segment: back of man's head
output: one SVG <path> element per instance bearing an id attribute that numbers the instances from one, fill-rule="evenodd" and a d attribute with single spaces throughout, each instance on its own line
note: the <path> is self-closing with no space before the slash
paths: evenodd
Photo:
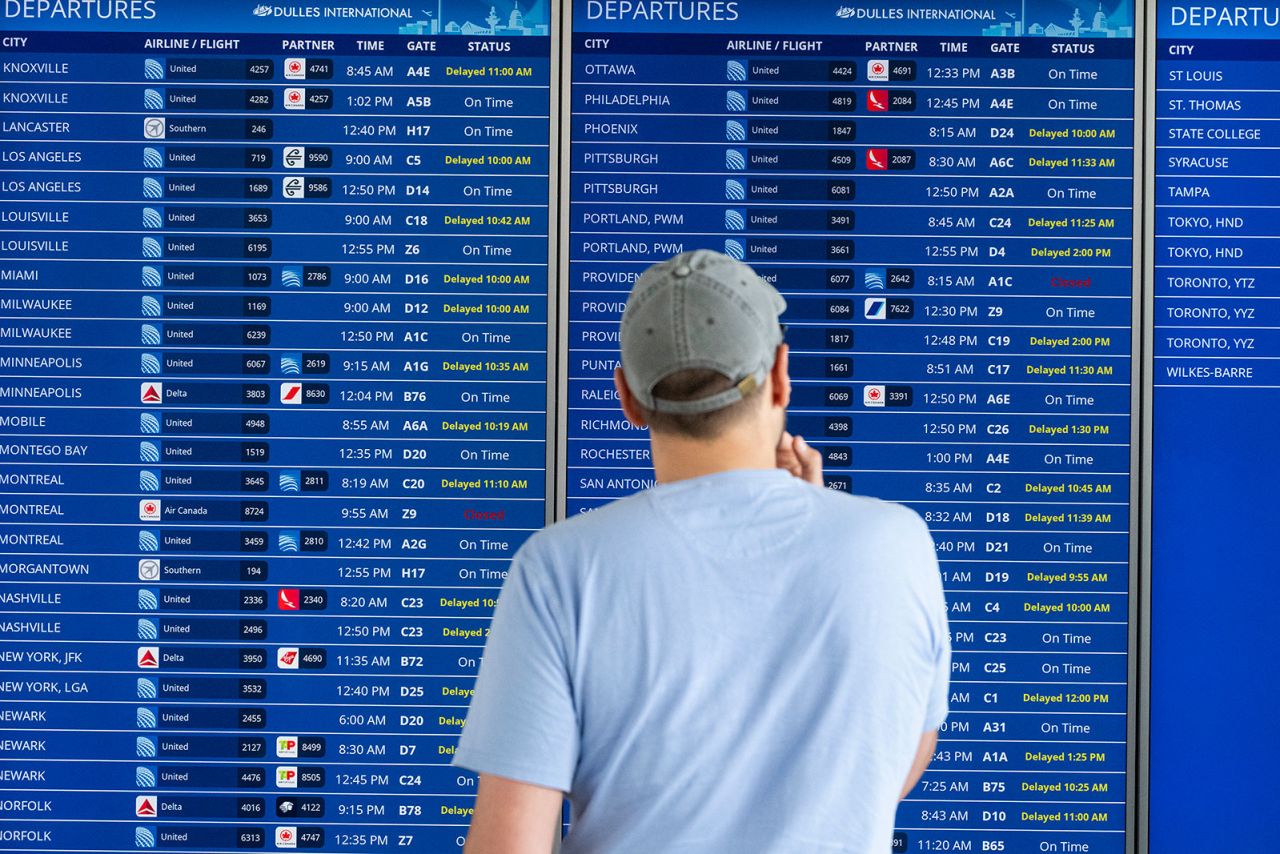
<path id="1" fill-rule="evenodd" d="M 639 277 L 629 297 L 620 330 L 623 375 L 651 431 L 697 439 L 711 439 L 755 411 L 783 335 L 778 316 L 787 306 L 780 294 L 747 265 L 709 249 L 683 253 L 649 268 Z"/>

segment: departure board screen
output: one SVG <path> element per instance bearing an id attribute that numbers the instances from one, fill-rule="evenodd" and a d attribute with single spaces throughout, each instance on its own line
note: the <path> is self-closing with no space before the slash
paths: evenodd
<path id="1" fill-rule="evenodd" d="M 1280 245 L 1280 210 L 1275 199 L 1280 182 L 1280 106 L 1274 74 L 1280 71 L 1280 8 L 1192 6 L 1160 3 L 1155 47 L 1154 338 L 1151 536 L 1150 851 L 1205 851 L 1266 846 L 1280 818 L 1269 767 L 1276 750 L 1270 711 L 1280 702 L 1280 688 L 1274 679 L 1258 678 L 1259 652 L 1274 645 L 1274 604 L 1280 588 L 1275 571 L 1272 496 L 1280 471 L 1275 452 L 1275 425 L 1280 417 Z M 1196 783 L 1214 778 L 1236 781 L 1230 788 Z"/>
<path id="2" fill-rule="evenodd" d="M 546 520 L 547 347 L 551 9 L 544 3 L 312 4 L 194 3 L 177 0 L 16 0 L 4 3 L 0 92 L 0 609 L 0 849 L 12 851 L 459 850 L 474 802 L 474 777 L 449 766 L 497 593 L 514 549 Z"/>
<path id="3" fill-rule="evenodd" d="M 951 708 L 931 769 L 900 809 L 895 851 L 1125 851 L 1128 698 L 1133 288 L 1134 19 L 1131 5 L 1073 11 L 1071 4 L 745 2 L 657 4 L 574 2 L 570 103 L 566 511 L 571 516 L 653 483 L 646 436 L 625 423 L 612 390 L 620 316 L 629 288 L 646 265 L 683 250 L 711 247 L 749 263 L 784 293 L 794 389 L 790 427 L 823 451 L 828 487 L 905 502 L 930 522 L 943 568 L 955 651 Z"/>

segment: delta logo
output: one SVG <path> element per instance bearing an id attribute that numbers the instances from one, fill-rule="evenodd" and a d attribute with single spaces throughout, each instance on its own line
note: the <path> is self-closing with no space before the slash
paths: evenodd
<path id="1" fill-rule="evenodd" d="M 163 384 L 158 382 L 145 382 L 141 384 L 140 395 L 140 399 L 143 404 L 155 405 L 163 402 Z"/>

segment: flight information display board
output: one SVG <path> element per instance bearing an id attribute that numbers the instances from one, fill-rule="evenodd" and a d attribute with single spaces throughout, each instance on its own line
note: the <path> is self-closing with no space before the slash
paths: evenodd
<path id="1" fill-rule="evenodd" d="M 1275 568 L 1272 497 L 1280 471 L 1275 452 L 1275 425 L 1280 418 L 1280 284 L 1280 210 L 1275 197 L 1280 178 L 1280 101 L 1274 75 L 1280 71 L 1280 7 L 1210 7 L 1162 3 L 1157 6 L 1155 104 L 1154 274 L 1150 630 L 1150 851 L 1244 850 L 1273 840 L 1280 813 L 1271 779 L 1275 740 L 1269 713 L 1280 701 L 1280 684 L 1258 677 L 1258 653 L 1273 646 L 1275 602 L 1280 590 Z M 1231 787 L 1198 785 L 1205 779 L 1232 779 Z"/>
<path id="2" fill-rule="evenodd" d="M 312 5 L 16 0 L 3 4 L 0 118 L 0 580 L 0 849 L 11 851 L 458 850 L 474 803 L 474 777 L 450 767 L 491 610 L 512 553 L 546 518 L 549 162 L 553 76 L 549 3 L 316 4 Z"/>
<path id="3" fill-rule="evenodd" d="M 709 247 L 747 261 L 784 292 L 794 388 L 792 426 L 824 453 L 829 487 L 907 502 L 933 529 L 947 589 L 955 656 L 950 716 L 929 772 L 900 809 L 895 851 L 1125 851 L 1128 718 L 1133 276 L 1134 19 L 1131 5 L 1071 13 L 1071 5 L 1032 3 L 1016 14 L 988 4 L 773 2 L 635 3 L 587 0 L 572 6 L 569 190 L 566 512 L 581 513 L 654 482 L 645 436 L 624 422 L 612 390 L 620 313 L 631 285 L 646 265 L 682 250 Z"/>

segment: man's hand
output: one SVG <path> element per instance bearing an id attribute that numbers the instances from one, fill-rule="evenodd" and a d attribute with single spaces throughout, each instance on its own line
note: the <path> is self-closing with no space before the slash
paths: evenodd
<path id="1" fill-rule="evenodd" d="M 784 431 L 776 451 L 776 466 L 789 472 L 794 476 L 819 487 L 825 487 L 822 471 L 822 458 L 820 452 L 807 444 L 803 437 L 793 435 Z"/>

